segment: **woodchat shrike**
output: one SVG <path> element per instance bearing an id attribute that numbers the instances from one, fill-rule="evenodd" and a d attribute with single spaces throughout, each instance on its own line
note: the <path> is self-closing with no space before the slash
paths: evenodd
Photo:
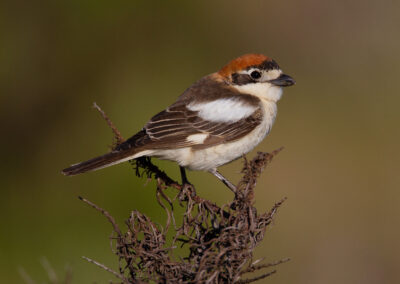
<path id="1" fill-rule="evenodd" d="M 187 182 L 184 169 L 208 171 L 217 177 L 232 190 L 236 190 L 235 186 L 220 174 L 216 169 L 220 166 L 226 164 L 248 153 L 268 135 L 274 122 L 277 112 L 276 102 L 282 97 L 282 87 L 294 85 L 295 81 L 289 76 L 284 74 L 278 64 L 269 57 L 259 54 L 247 54 L 233 60 L 217 72 L 206 76 L 197 81 L 179 96 L 175 103 L 151 118 L 140 131 L 119 145 L 109 153 L 71 166 L 61 172 L 66 175 L 74 175 L 104 168 L 143 156 L 148 156 L 177 162 L 181 168 L 183 182 Z"/>

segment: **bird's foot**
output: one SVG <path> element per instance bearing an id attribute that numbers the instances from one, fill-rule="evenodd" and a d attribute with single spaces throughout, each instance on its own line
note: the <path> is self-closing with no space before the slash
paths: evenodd
<path id="1" fill-rule="evenodd" d="M 184 167 L 180 167 L 180 171 L 182 179 L 182 185 L 181 189 L 190 191 L 192 197 L 197 195 L 196 194 L 195 187 L 189 182 L 187 178 L 185 169 Z"/>
<path id="2" fill-rule="evenodd" d="M 197 195 L 196 192 L 195 187 L 190 183 L 186 181 L 182 185 L 182 190 L 185 190 L 190 192 L 190 194 L 192 197 Z"/>

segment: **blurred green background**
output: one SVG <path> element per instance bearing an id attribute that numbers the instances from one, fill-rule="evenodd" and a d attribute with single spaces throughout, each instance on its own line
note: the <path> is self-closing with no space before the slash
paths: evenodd
<path id="1" fill-rule="evenodd" d="M 154 183 L 144 186 L 145 180 L 136 178 L 128 163 L 100 171 L 70 178 L 61 175 L 60 170 L 68 165 L 104 153 L 112 142 L 112 134 L 91 104 L 95 101 L 108 113 L 125 137 L 132 135 L 154 114 L 170 104 L 195 80 L 218 69 L 235 57 L 248 52 L 264 53 L 275 59 L 285 71 L 296 79 L 297 85 L 285 90 L 283 99 L 279 103 L 279 112 L 272 134 L 255 149 L 269 152 L 283 145 L 285 149 L 262 176 L 256 194 L 256 206 L 261 211 L 267 210 L 281 197 L 288 197 L 257 253 L 268 261 L 291 257 L 292 261 L 278 267 L 278 273 L 260 283 L 399 283 L 400 245 L 399 136 L 400 72 L 400 1 L 321 1 L 313 0 L 295 1 L 91 1 L 4 1 L 0 6 L 0 121 L 1 125 L 0 270 L 0 283 L 22 283 L 18 270 L 21 266 L 35 281 L 46 282 L 46 273 L 39 261 L 45 256 L 61 277 L 67 264 L 72 267 L 74 283 L 106 283 L 114 277 L 80 258 L 84 254 L 114 268 L 118 265 L 109 248 L 110 225 L 96 212 L 77 199 L 80 194 L 109 210 L 121 223 L 134 208 L 162 222 L 163 218 L 154 198 Z M 198 194 L 222 204 L 232 198 L 231 193 L 210 174 L 190 171 L 189 178 L 197 187 Z M 241 160 L 221 168 L 222 173 L 234 181 L 238 180 Z M 155 161 L 177 178 L 178 170 L 174 163 Z"/>

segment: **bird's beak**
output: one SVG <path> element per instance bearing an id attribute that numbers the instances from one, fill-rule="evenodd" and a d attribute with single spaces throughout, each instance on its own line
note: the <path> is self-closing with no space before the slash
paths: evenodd
<path id="1" fill-rule="evenodd" d="M 281 74 L 278 78 L 271 80 L 269 82 L 276 86 L 285 87 L 294 85 L 296 83 L 295 80 L 291 77 L 285 74 Z"/>

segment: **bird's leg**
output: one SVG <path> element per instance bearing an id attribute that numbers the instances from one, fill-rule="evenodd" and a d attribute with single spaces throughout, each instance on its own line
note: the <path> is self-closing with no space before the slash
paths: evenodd
<path id="1" fill-rule="evenodd" d="M 236 193 L 236 186 L 234 185 L 221 174 L 215 169 L 208 171 L 211 173 L 224 183 L 229 189 L 233 191 L 233 193 Z"/>
<path id="2" fill-rule="evenodd" d="M 195 196 L 196 194 L 195 189 L 193 185 L 188 181 L 186 174 L 185 168 L 181 166 L 180 165 L 180 170 L 182 182 L 182 188 L 187 188 L 187 187 L 191 188 L 194 194 Z"/>
<path id="3" fill-rule="evenodd" d="M 180 166 L 180 170 L 182 182 L 183 185 L 187 184 L 191 184 L 190 183 L 187 179 L 186 172 L 184 167 Z"/>

